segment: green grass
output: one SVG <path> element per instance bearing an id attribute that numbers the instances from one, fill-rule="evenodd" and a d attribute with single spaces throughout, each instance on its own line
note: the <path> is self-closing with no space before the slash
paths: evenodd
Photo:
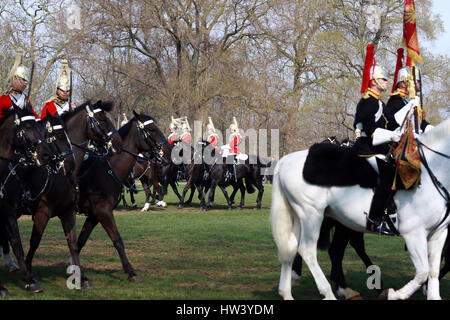
<path id="1" fill-rule="evenodd" d="M 277 290 L 280 268 L 269 224 L 271 187 L 266 185 L 262 210 L 253 210 L 256 194 L 246 195 L 246 209 L 228 211 L 222 192 L 216 192 L 216 206 L 214 210 L 201 213 L 196 195 L 193 204 L 181 209 L 176 208 L 176 197 L 171 191 L 166 199 L 169 205 L 167 209 L 152 208 L 146 213 L 134 210 L 124 210 L 120 205 L 115 212 L 115 218 L 126 248 L 127 256 L 143 282 L 139 283 L 130 283 L 122 269 L 119 257 L 106 233 L 100 225 L 96 227 L 81 254 L 82 267 L 94 286 L 88 289 L 76 290 L 67 290 L 65 270 L 69 253 L 59 219 L 55 218 L 50 221 L 35 257 L 33 273 L 44 289 L 42 294 L 27 293 L 18 275 L 7 273 L 3 268 L 1 281 L 8 289 L 12 299 L 72 299 L 93 300 L 106 299 L 191 300 L 220 299 L 253 300 L 280 299 Z M 398 288 L 413 278 L 414 270 L 400 237 L 382 237 L 366 235 L 366 246 L 369 255 L 376 264 L 380 266 L 385 287 Z M 348 283 L 366 298 L 375 299 L 379 293 L 367 289 L 365 267 L 352 249 L 348 247 L 343 265 Z M 308 269 L 304 266 L 304 275 L 292 290 L 295 299 L 314 300 L 322 298 Z M 22 217 L 19 221 L 25 251 L 27 251 L 32 222 L 30 217 Z M 328 277 L 330 269 L 330 263 L 326 252 L 319 252 L 319 262 Z M 441 280 L 441 294 L 443 298 L 450 298 L 450 290 L 448 279 Z M 86 217 L 79 215 L 77 219 L 77 231 L 81 230 Z M 137 196 L 139 207 L 143 205 L 143 192 Z M 422 293 L 416 293 L 411 299 L 423 299 Z"/>

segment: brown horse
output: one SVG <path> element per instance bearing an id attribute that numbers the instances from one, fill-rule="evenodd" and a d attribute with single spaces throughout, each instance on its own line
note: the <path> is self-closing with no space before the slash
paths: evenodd
<path id="1" fill-rule="evenodd" d="M 137 275 L 127 258 L 124 245 L 120 235 L 114 218 L 113 211 L 117 206 L 122 188 L 135 164 L 139 153 L 150 152 L 151 156 L 157 158 L 161 161 L 167 161 L 170 156 L 166 151 L 167 140 L 157 126 L 153 118 L 134 112 L 134 118 L 119 129 L 123 144 L 121 153 L 104 158 L 87 159 L 80 172 L 80 194 L 79 207 L 80 211 L 88 215 L 78 238 L 78 250 L 80 253 L 95 226 L 100 223 L 108 234 L 119 254 L 124 271 L 128 274 L 128 280 L 138 282 L 143 281 Z"/>
<path id="2" fill-rule="evenodd" d="M 63 163 L 72 162 L 71 171 L 65 167 L 64 172 L 58 172 L 50 176 L 49 187 L 34 201 L 22 209 L 23 214 L 33 214 L 33 228 L 30 240 L 30 247 L 25 260 L 28 269 L 31 273 L 33 258 L 49 220 L 54 217 L 59 217 L 66 237 L 73 263 L 81 269 L 77 248 L 75 204 L 76 200 L 76 191 L 75 176 L 79 170 L 85 150 L 79 142 L 92 141 L 99 149 L 95 152 L 99 153 L 109 149 L 120 150 L 121 146 L 121 139 L 106 114 L 112 110 L 113 103 L 99 101 L 92 105 L 89 101 L 83 104 L 73 111 L 63 114 L 61 123 L 56 130 L 53 126 L 53 132 L 58 140 L 66 143 L 66 145 L 58 148 L 63 158 L 68 157 Z M 32 185 L 38 190 L 46 174 L 43 169 L 31 171 Z M 90 287 L 90 282 L 81 271 L 81 285 Z M 35 284 L 28 289 L 37 293 L 43 290 Z M 72 148 L 72 141 L 77 147 Z"/>

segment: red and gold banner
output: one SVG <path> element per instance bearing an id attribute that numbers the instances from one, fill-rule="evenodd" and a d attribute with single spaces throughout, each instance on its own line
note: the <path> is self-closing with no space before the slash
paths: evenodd
<path id="1" fill-rule="evenodd" d="M 422 58 L 420 54 L 418 43 L 418 39 L 417 35 L 416 24 L 415 5 L 414 0 L 405 0 L 404 14 L 403 23 L 403 40 L 405 43 L 407 50 L 407 61 L 406 65 L 409 66 L 415 65 L 415 63 L 422 63 Z"/>

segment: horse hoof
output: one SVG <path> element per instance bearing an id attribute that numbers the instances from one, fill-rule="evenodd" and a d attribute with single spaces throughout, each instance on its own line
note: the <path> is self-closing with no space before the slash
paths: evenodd
<path id="1" fill-rule="evenodd" d="M 8 290 L 6 288 L 1 290 L 0 291 L 0 297 L 4 298 L 9 297 L 10 297 Z"/>
<path id="2" fill-rule="evenodd" d="M 232 211 L 233 207 L 231 206 L 229 206 L 228 209 L 228 211 Z"/>
<path id="3" fill-rule="evenodd" d="M 179 204 L 180 205 L 177 205 L 178 210 L 179 209 L 182 209 L 183 207 L 183 206 Z"/>
<path id="4" fill-rule="evenodd" d="M 141 278 L 136 275 L 134 276 L 132 276 L 127 279 L 131 282 L 141 283 L 143 281 L 142 278 Z"/>
<path id="5" fill-rule="evenodd" d="M 93 287 L 92 282 L 91 284 L 90 280 L 86 280 L 82 281 L 82 284 L 81 284 L 83 288 L 88 288 Z"/>
<path id="6" fill-rule="evenodd" d="M 355 295 L 357 296 L 350 297 L 348 300 L 364 300 L 361 295 Z"/>
<path id="7" fill-rule="evenodd" d="M 44 290 L 40 287 L 38 283 L 32 283 L 25 285 L 25 287 L 26 291 L 36 293 L 42 293 L 43 291 Z"/>

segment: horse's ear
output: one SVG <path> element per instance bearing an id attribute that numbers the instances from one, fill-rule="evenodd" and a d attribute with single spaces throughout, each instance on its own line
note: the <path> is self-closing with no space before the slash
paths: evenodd
<path id="1" fill-rule="evenodd" d="M 132 111 L 134 116 L 137 118 L 139 118 L 140 117 L 138 113 L 134 110 Z"/>
<path id="2" fill-rule="evenodd" d="M 107 111 L 105 112 L 110 112 L 113 108 L 114 107 L 114 103 L 111 101 L 104 101 L 106 102 L 102 102 L 101 105 L 102 110 Z"/>
<path id="3" fill-rule="evenodd" d="M 98 100 L 93 106 L 95 108 L 100 107 L 102 104 L 102 100 Z"/>

